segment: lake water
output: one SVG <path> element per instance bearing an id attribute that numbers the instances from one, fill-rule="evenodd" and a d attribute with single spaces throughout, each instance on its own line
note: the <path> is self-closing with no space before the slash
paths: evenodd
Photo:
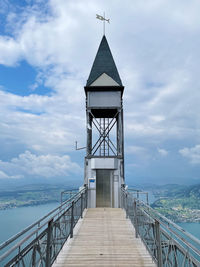
<path id="1" fill-rule="evenodd" d="M 0 211 L 0 243 L 1 243 L 17 233 L 40 218 L 59 205 L 59 203 L 51 203 L 49 204 L 26 207 L 4 210 Z M 194 235 L 196 237 L 200 239 L 200 223 L 179 223 L 179 225 L 187 231 Z"/>
<path id="2" fill-rule="evenodd" d="M 45 215 L 59 205 L 59 203 L 49 203 L 51 204 L 47 204 L 35 206 L 17 208 L 13 209 L 3 210 L 0 211 L 0 243 L 1 243 L 17 233 L 23 229 L 36 221 Z"/>
<path id="3" fill-rule="evenodd" d="M 196 238 L 200 239 L 200 223 L 188 223 L 185 222 L 181 223 L 176 223 L 188 232 L 195 236 Z"/>

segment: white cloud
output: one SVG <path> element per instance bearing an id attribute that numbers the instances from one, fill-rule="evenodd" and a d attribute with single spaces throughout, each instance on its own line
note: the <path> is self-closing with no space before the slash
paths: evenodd
<path id="1" fill-rule="evenodd" d="M 22 53 L 20 45 L 12 38 L 8 37 L 4 37 L 0 36 L 0 52 L 1 50 L 0 57 L 0 64 L 2 64 L 6 66 L 14 66 L 18 60 L 19 60 L 22 55 Z"/>
<path id="2" fill-rule="evenodd" d="M 84 136 L 81 130 L 85 128 L 85 123 L 84 116 L 73 111 L 69 111 L 61 96 L 54 96 L 50 97 L 46 96 L 33 95 L 26 97 L 16 96 L 16 95 L 0 92 L 0 140 L 3 140 L 8 137 L 15 140 L 19 143 L 22 142 L 26 145 L 27 149 L 35 150 L 44 153 L 62 153 L 70 151 L 74 148 L 75 139 L 84 142 Z M 80 107 L 78 112 L 84 114 L 84 109 L 80 112 Z"/>
<path id="3" fill-rule="evenodd" d="M 77 140 L 85 146 L 85 102 L 84 87 L 102 35 L 102 23 L 95 19 L 95 14 L 105 11 L 112 22 L 106 28 L 107 37 L 122 80 L 125 86 L 124 97 L 125 137 L 128 141 L 127 151 L 145 156 L 149 150 L 147 147 L 131 146 L 137 140 L 141 144 L 156 144 L 156 147 L 162 147 L 160 154 L 164 156 L 166 150 L 163 141 L 181 140 L 187 144 L 188 140 L 200 141 L 200 120 L 198 115 L 200 111 L 199 80 L 199 58 L 200 24 L 198 11 L 200 7 L 200 1 L 166 1 L 126 0 L 122 2 L 111 1 L 71 0 L 49 0 L 41 7 L 38 0 L 33 5 L 27 6 L 20 11 L 10 8 L 7 17 L 6 34 L 0 36 L 0 64 L 7 66 L 17 66 L 21 60 L 27 61 L 38 73 L 35 81 L 30 84 L 33 94 L 28 96 L 19 96 L 0 90 L 0 142 L 4 143 L 8 138 L 22 145 L 28 150 L 41 155 L 68 154 L 74 149 L 74 141 Z M 34 95 L 34 89 L 41 84 L 51 89 L 51 93 L 47 95 Z"/>
<path id="4" fill-rule="evenodd" d="M 17 158 L 13 158 L 8 162 L 0 161 L 0 178 L 17 178 L 21 177 L 28 178 L 40 177 L 47 178 L 62 178 L 67 176 L 71 173 L 77 173 L 81 171 L 81 169 L 79 165 L 71 161 L 70 157 L 66 155 L 64 156 L 51 155 L 49 154 L 36 156 L 38 155 L 33 154 L 29 151 L 24 152 L 26 153 L 20 154 Z"/>
<path id="5" fill-rule="evenodd" d="M 200 164 L 200 145 L 197 145 L 191 148 L 186 148 L 186 147 L 180 150 L 179 151 L 180 154 L 184 157 L 188 158 L 190 162 L 190 163 L 195 164 Z"/>
<path id="6" fill-rule="evenodd" d="M 163 157 L 168 155 L 168 151 L 164 149 L 159 148 L 157 149 L 159 154 L 162 156 L 163 156 Z"/>
<path id="7" fill-rule="evenodd" d="M 126 153 L 129 153 L 137 155 L 139 154 L 139 155 L 143 154 L 147 152 L 146 148 L 139 146 L 128 146 L 126 151 L 128 152 Z"/>
<path id="8" fill-rule="evenodd" d="M 10 178 L 9 177 L 5 172 L 4 172 L 0 170 L 0 179 Z"/>

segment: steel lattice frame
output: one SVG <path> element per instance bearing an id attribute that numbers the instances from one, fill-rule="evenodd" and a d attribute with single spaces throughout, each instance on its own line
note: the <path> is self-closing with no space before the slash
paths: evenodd
<path id="1" fill-rule="evenodd" d="M 97 140 L 93 146 L 91 152 L 93 156 L 97 155 L 105 157 L 106 156 L 110 156 L 112 155 L 117 156 L 117 148 L 114 143 L 110 138 L 110 135 L 109 135 L 111 131 L 116 124 L 117 123 L 117 119 L 116 118 L 119 113 L 118 110 L 113 118 L 97 118 L 93 115 L 92 111 L 88 112 L 91 114 L 92 118 L 92 122 L 99 134 L 99 136 Z"/>

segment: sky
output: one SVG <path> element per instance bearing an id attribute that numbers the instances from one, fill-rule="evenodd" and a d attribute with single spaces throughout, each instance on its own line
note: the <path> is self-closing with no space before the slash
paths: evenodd
<path id="1" fill-rule="evenodd" d="M 11 181 L 16 184 L 39 182 L 56 183 L 61 182 L 79 184 L 83 184 L 85 150 L 75 151 L 75 140 L 80 147 L 86 145 L 85 99 L 84 88 L 103 34 L 103 23 L 96 19 L 96 14 L 103 15 L 110 19 L 110 24 L 106 23 L 106 36 L 125 89 L 123 99 L 124 103 L 125 159 L 125 182 L 130 185 L 154 183 L 159 184 L 175 183 L 182 184 L 191 184 L 200 183 L 200 67 L 200 20 L 199 16 L 200 0 L 113 0 L 107 1 L 81 0 L 0 0 L 0 185 Z"/>

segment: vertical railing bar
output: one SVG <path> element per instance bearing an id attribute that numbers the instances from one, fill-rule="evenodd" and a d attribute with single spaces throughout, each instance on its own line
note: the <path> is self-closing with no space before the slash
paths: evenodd
<path id="1" fill-rule="evenodd" d="M 162 247 L 161 243 L 160 228 L 160 224 L 158 220 L 155 220 L 155 237 L 156 241 L 157 255 L 157 263 L 158 267 L 162 267 L 163 266 L 162 259 Z"/>
<path id="2" fill-rule="evenodd" d="M 178 265 L 177 256 L 177 248 L 175 244 L 174 247 L 174 252 L 175 258 L 174 256 L 175 260 L 175 267 L 179 266 Z"/>
<path id="3" fill-rule="evenodd" d="M 126 199 L 125 197 L 126 201 L 126 205 L 125 203 L 126 207 L 126 218 L 128 218 L 128 194 L 126 194 Z"/>
<path id="4" fill-rule="evenodd" d="M 70 238 L 73 238 L 73 232 L 74 218 L 74 202 L 73 200 L 71 207 L 71 221 L 70 234 Z"/>
<path id="5" fill-rule="evenodd" d="M 148 192 L 146 192 L 146 199 L 147 205 L 149 205 L 149 201 Z"/>
<path id="6" fill-rule="evenodd" d="M 36 243 L 33 248 L 32 259 L 32 267 L 36 267 Z"/>
<path id="7" fill-rule="evenodd" d="M 47 236 L 47 240 L 46 255 L 46 262 L 45 267 L 50 267 L 51 265 L 51 250 L 52 236 L 53 220 L 53 219 L 48 222 Z"/>
<path id="8" fill-rule="evenodd" d="M 21 246 L 19 246 L 18 251 L 18 265 L 17 263 L 18 267 L 21 265 L 19 265 L 20 263 L 20 258 Z"/>
<path id="9" fill-rule="evenodd" d="M 134 219 L 135 233 L 135 237 L 138 238 L 138 226 L 137 211 L 137 203 L 135 199 L 133 204 L 134 206 Z"/>
<path id="10" fill-rule="evenodd" d="M 81 216 L 79 217 L 83 218 L 83 213 L 82 215 L 83 211 L 83 193 L 81 193 Z"/>
<path id="11" fill-rule="evenodd" d="M 88 205 L 88 189 L 86 192 L 86 204 L 85 208 L 87 209 Z"/>

